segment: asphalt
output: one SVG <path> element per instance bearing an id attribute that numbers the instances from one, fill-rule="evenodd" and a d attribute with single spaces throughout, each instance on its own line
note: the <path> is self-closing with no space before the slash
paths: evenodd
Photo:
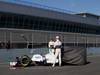
<path id="1" fill-rule="evenodd" d="M 59 67 L 57 66 L 53 68 L 54 67 L 48 66 L 34 66 L 23 68 L 19 68 L 15 69 L 10 67 L 9 64 L 1 63 L 0 64 L 0 75 L 100 75 L 100 56 L 92 56 L 87 58 L 88 62 L 86 65 L 77 66 L 73 65 L 67 65 Z"/>

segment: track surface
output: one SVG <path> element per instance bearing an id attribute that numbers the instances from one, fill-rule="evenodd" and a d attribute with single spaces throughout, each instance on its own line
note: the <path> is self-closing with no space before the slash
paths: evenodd
<path id="1" fill-rule="evenodd" d="M 0 63 L 0 75 L 100 75 L 100 56 L 91 56 L 93 57 L 88 57 L 88 61 L 89 63 L 85 65 L 80 66 L 66 65 L 61 67 L 57 66 L 53 68 L 54 67 L 48 66 L 35 66 L 23 68 L 19 68 L 15 69 L 10 68 L 8 64 Z"/>

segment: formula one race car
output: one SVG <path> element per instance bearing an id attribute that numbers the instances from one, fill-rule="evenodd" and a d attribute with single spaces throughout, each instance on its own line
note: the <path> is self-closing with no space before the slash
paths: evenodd
<path id="1" fill-rule="evenodd" d="M 35 65 L 33 66 L 39 65 L 43 65 L 52 64 L 54 60 L 54 54 L 49 53 L 44 55 L 38 54 L 34 54 L 31 59 L 30 57 L 26 55 L 18 57 L 15 58 L 17 59 L 13 62 L 10 62 L 10 66 L 14 66 L 12 67 L 17 66 L 19 66 L 26 67 L 30 65 Z M 56 59 L 56 63 L 58 63 L 58 59 Z"/>

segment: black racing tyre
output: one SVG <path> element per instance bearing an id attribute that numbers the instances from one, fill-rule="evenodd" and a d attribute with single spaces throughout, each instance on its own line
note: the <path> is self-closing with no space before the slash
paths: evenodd
<path id="1" fill-rule="evenodd" d="M 29 65 L 30 65 L 31 61 L 30 57 L 29 57 L 25 55 L 20 57 L 20 62 L 21 66 L 26 67 Z"/>

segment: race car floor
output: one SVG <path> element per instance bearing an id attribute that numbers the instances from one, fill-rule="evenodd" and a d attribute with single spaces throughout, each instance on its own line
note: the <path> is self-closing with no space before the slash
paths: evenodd
<path id="1" fill-rule="evenodd" d="M 48 66 L 33 66 L 24 68 L 22 67 L 13 68 L 9 66 L 9 65 L 4 63 L 0 63 L 0 75 L 100 75 L 100 56 L 90 56 L 92 57 L 88 57 L 88 63 L 85 65 L 79 66 L 71 65 L 67 65 L 59 67 L 59 66 L 54 67 Z"/>

